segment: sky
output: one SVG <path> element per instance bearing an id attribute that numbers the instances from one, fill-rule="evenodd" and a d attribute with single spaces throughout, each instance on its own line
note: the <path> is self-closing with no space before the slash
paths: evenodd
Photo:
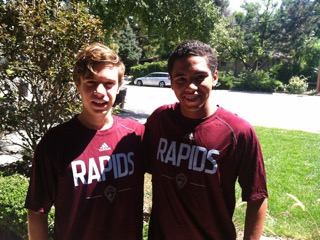
<path id="1" fill-rule="evenodd" d="M 244 2 L 244 0 L 229 0 L 229 8 L 232 12 L 235 11 L 241 11 L 241 7 L 240 7 Z M 247 2 L 262 2 L 259 0 L 247 0 Z M 274 2 L 276 2 L 280 3 L 282 1 L 280 0 L 274 0 Z"/>

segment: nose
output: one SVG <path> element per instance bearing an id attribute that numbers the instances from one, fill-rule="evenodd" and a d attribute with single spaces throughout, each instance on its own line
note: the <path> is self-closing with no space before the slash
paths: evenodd
<path id="1" fill-rule="evenodd" d="M 95 93 L 97 95 L 105 95 L 106 94 L 106 90 L 103 84 L 99 84 L 96 88 Z"/>
<path id="2" fill-rule="evenodd" d="M 189 89 L 196 90 L 198 88 L 194 81 L 190 81 L 187 86 Z"/>

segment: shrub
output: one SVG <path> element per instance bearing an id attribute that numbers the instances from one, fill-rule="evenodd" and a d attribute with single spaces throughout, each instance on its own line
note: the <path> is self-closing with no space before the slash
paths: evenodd
<path id="1" fill-rule="evenodd" d="M 281 87 L 282 83 L 281 82 L 270 77 L 269 73 L 262 70 L 257 70 L 259 71 L 252 72 L 246 71 L 240 74 L 240 78 L 241 78 L 240 82 L 236 84 L 236 88 L 241 90 L 250 91 L 271 92 L 275 92 L 280 85 Z"/>
<path id="2" fill-rule="evenodd" d="M 290 84 L 285 85 L 284 90 L 286 91 L 284 92 L 296 94 L 301 94 L 306 92 L 308 87 L 307 78 L 303 77 L 304 76 L 298 77 L 299 76 L 294 76 L 290 78 L 289 83 Z"/>
<path id="3" fill-rule="evenodd" d="M 0 110 L 0 128 L 7 134 L 14 132 L 22 138 L 22 143 L 15 142 L 25 149 L 26 153 L 25 157 L 31 156 L 39 140 L 48 129 L 55 125 L 71 118 L 80 109 L 81 105 L 72 80 L 72 71 L 75 53 L 83 46 L 94 41 L 103 42 L 105 33 L 102 29 L 101 21 L 88 14 L 88 10 L 83 3 L 76 3 L 60 4 L 54 1 L 29 1 L 18 0 L 14 1 L 0 1 L 0 60 L 4 60 L 0 64 L 0 93 L 5 100 L 6 105 Z M 30 159 L 26 159 L 26 165 L 30 165 Z"/>
<path id="4" fill-rule="evenodd" d="M 234 77 L 232 73 L 223 71 L 219 71 L 219 79 L 217 84 L 215 88 L 216 89 L 224 89 L 229 90 L 233 88 L 234 84 L 235 80 L 236 82 L 236 77 Z"/>
<path id="5" fill-rule="evenodd" d="M 272 66 L 270 70 L 275 77 L 277 79 L 286 84 L 288 83 L 291 76 L 299 74 L 300 70 L 301 72 L 300 65 L 297 63 L 286 62 L 282 62 L 273 66 Z"/>
<path id="6" fill-rule="evenodd" d="M 25 200 L 28 187 L 28 178 L 21 175 L 15 174 L 16 175 L 4 176 L 0 175 L 0 187 L 1 185 L 0 194 L 0 230 L 4 231 L 4 235 L 13 233 L 18 238 L 27 239 L 27 211 L 24 207 Z M 53 211 L 48 216 L 50 236 L 52 236 L 53 232 Z"/>
<path id="7" fill-rule="evenodd" d="M 24 208 L 24 204 L 26 193 L 28 186 L 28 179 L 20 175 L 11 175 L 13 176 L 0 177 L 0 187 L 1 185 L 0 194 L 0 228 L 8 232 L 13 232 L 17 235 L 25 239 L 27 238 L 27 212 Z"/>
<path id="8" fill-rule="evenodd" d="M 130 74 L 131 75 L 133 76 L 132 79 L 133 80 L 139 77 L 143 77 L 152 72 L 166 72 L 167 70 L 167 62 L 165 61 L 161 61 L 157 62 L 147 63 L 140 65 L 136 65 L 138 66 L 131 67 Z"/>

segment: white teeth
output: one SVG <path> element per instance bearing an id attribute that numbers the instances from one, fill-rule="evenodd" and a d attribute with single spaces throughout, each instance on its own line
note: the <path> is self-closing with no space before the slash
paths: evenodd
<path id="1" fill-rule="evenodd" d="M 197 96 L 185 96 L 186 99 L 191 100 L 195 99 L 199 96 L 195 95 Z"/>

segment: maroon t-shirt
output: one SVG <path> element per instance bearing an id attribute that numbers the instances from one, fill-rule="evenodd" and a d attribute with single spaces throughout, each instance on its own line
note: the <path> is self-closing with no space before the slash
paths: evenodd
<path id="1" fill-rule="evenodd" d="M 227 240 L 236 239 L 236 231 L 232 221 L 235 205 L 235 185 L 237 178 L 242 188 L 242 199 L 245 201 L 262 199 L 267 197 L 266 177 L 261 149 L 255 132 L 249 123 L 220 107 L 213 115 L 207 118 L 198 120 L 187 119 L 181 115 L 179 104 L 160 106 L 148 119 L 146 125 L 148 148 L 150 152 L 153 189 L 153 204 L 149 230 L 149 239 L 182 239 L 186 240 L 203 239 Z"/>
<path id="2" fill-rule="evenodd" d="M 114 124 L 110 129 L 101 131 L 92 130 L 85 127 L 75 118 L 48 131 L 40 142 L 36 150 L 33 162 L 32 173 L 30 184 L 26 200 L 25 207 L 38 212 L 48 213 L 53 205 L 55 209 L 55 226 L 54 231 L 55 239 L 122 239 L 142 240 L 143 212 L 143 187 L 144 165 L 142 157 L 141 144 L 145 126 L 134 121 L 113 116 Z"/>

